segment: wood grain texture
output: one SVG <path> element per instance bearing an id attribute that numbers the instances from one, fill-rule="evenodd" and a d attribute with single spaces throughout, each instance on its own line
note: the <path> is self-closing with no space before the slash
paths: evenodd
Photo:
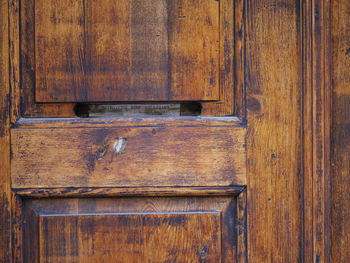
<path id="1" fill-rule="evenodd" d="M 134 187 L 94 188 L 93 187 L 87 188 L 76 188 L 72 187 L 64 188 L 34 188 L 14 189 L 14 191 L 18 196 L 30 198 L 57 197 L 124 197 L 129 196 L 133 197 L 140 196 L 208 196 L 235 196 L 241 193 L 245 188 L 245 186 L 232 186 L 230 187 Z"/>
<path id="2" fill-rule="evenodd" d="M 12 187 L 16 188 L 59 187 L 67 187 L 164 186 L 221 186 L 246 185 L 245 171 L 246 167 L 245 152 L 245 128 L 170 128 L 160 127 L 158 128 L 94 128 L 58 129 L 15 129 L 11 130 L 12 142 Z M 119 137 L 126 138 L 126 148 L 122 154 L 116 155 L 113 150 L 113 145 Z"/>
<path id="3" fill-rule="evenodd" d="M 65 0 L 57 2 L 55 1 L 44 1 L 40 0 L 35 2 L 35 51 L 36 101 L 43 101 L 39 98 L 43 95 L 50 98 L 59 92 L 64 96 L 79 97 L 85 91 L 86 83 L 86 66 L 85 59 L 86 53 L 85 46 L 85 19 L 84 0 L 75 1 Z M 61 102 L 56 100 L 51 100 L 51 102 Z"/>
<path id="4" fill-rule="evenodd" d="M 24 258 L 30 262 L 66 262 L 95 262 L 100 260 L 118 262 L 234 262 L 238 245 L 235 238 L 235 218 L 236 200 L 231 197 L 156 197 L 154 198 L 113 198 L 83 199 L 79 198 L 69 199 L 27 199 L 24 204 L 24 244 L 30 245 L 32 249 L 25 249 Z M 32 240 L 32 245 L 28 244 Z"/>
<path id="5" fill-rule="evenodd" d="M 95 262 L 99 261 L 120 262 L 158 262 L 162 261 L 199 262 L 204 258 L 211 262 L 220 262 L 220 213 L 183 214 L 177 213 L 176 214 L 122 215 L 103 215 L 41 216 L 39 220 L 40 246 L 40 261 L 47 262 Z M 204 249 L 203 253 L 211 253 L 202 256 L 199 252 Z"/>
<path id="6" fill-rule="evenodd" d="M 177 100 L 219 100 L 219 61 L 220 37 L 219 24 L 219 2 L 211 0 L 199 1 L 176 0 L 168 2 L 169 7 L 169 54 L 171 78 L 170 83 L 170 98 L 177 98 Z"/>
<path id="7" fill-rule="evenodd" d="M 236 262 L 239 263 L 247 263 L 248 261 L 248 257 L 247 236 L 247 195 L 246 188 L 244 188 L 241 193 L 237 196 L 237 212 L 236 210 L 237 216 L 236 214 L 237 225 L 236 230 L 237 228 L 237 247 Z"/>
<path id="8" fill-rule="evenodd" d="M 302 7 L 302 49 L 303 59 L 302 83 L 303 87 L 302 100 L 303 123 L 302 132 L 303 143 L 302 144 L 302 149 L 303 197 L 304 206 L 303 210 L 303 262 L 331 262 L 331 250 L 330 237 L 331 233 L 330 208 L 330 187 L 331 183 L 330 170 L 330 145 L 331 107 L 330 59 L 330 1 L 326 0 L 315 1 L 303 2 Z"/>
<path id="9" fill-rule="evenodd" d="M 15 37 L 15 39 L 21 50 L 20 54 L 21 78 L 21 86 L 20 90 L 21 102 L 20 108 L 21 108 L 21 117 L 74 117 L 74 104 L 64 103 L 66 104 L 55 104 L 57 103 L 41 104 L 35 102 L 35 44 L 34 33 L 35 25 L 34 18 L 35 20 L 34 11 L 34 0 L 25 0 L 20 2 L 20 6 L 21 14 L 20 18 L 21 34 Z"/>
<path id="10" fill-rule="evenodd" d="M 227 0 L 220 1 L 220 70 L 219 74 L 220 88 L 220 100 L 212 102 L 202 102 L 202 116 L 230 116 L 234 115 L 234 101 L 240 99 L 240 97 L 235 97 L 234 94 L 235 85 L 234 80 L 234 74 L 235 56 L 234 52 L 236 44 L 235 41 L 235 33 L 240 24 L 235 25 L 235 1 Z"/>
<path id="11" fill-rule="evenodd" d="M 8 42 L 9 32 L 8 1 L 2 0 L 0 2 L 0 67 L 1 71 L 0 78 L 0 151 L 0 234 L 0 262 L 11 262 L 12 253 L 11 242 L 11 203 L 10 180 L 10 137 L 9 133 L 10 115 L 10 107 L 9 66 L 9 40 Z"/>
<path id="12" fill-rule="evenodd" d="M 219 2 L 214 0 L 196 1 L 185 1 L 181 0 L 161 1 L 114 1 L 65 1 L 55 2 L 39 0 L 35 2 L 35 46 L 36 102 L 126 101 L 209 100 L 219 100 Z"/>
<path id="13" fill-rule="evenodd" d="M 332 238 L 332 262 L 350 262 L 350 12 L 350 2 L 345 0 L 336 0 L 331 2 L 331 8 L 332 12 L 331 19 L 331 38 L 332 66 L 331 70 L 332 76 L 332 174 Z"/>
<path id="14" fill-rule="evenodd" d="M 18 263 L 22 263 L 23 261 L 23 237 L 22 233 L 23 229 L 23 209 L 22 211 L 23 205 L 22 198 L 21 198 L 13 193 L 11 193 L 11 235 L 12 257 L 10 261 L 8 262 Z"/>
<path id="15" fill-rule="evenodd" d="M 300 84 L 301 79 L 300 74 L 301 68 L 299 34 L 300 23 L 299 2 L 288 0 L 280 1 L 268 0 L 262 1 L 246 1 L 244 10 L 247 23 L 244 34 L 246 35 L 246 66 L 247 118 L 248 122 L 247 141 L 247 203 L 248 225 L 248 262 L 300 262 L 301 258 L 300 244 L 301 240 L 301 197 L 302 190 L 299 176 L 300 158 L 300 148 L 301 110 L 300 99 L 301 93 Z"/>
<path id="16" fill-rule="evenodd" d="M 235 15 L 234 20 L 235 24 L 234 37 L 234 76 L 234 115 L 238 117 L 243 121 L 246 121 L 247 114 L 246 103 L 246 84 L 245 77 L 247 73 L 246 63 L 248 59 L 246 54 L 247 52 L 247 28 L 246 30 L 247 23 L 246 8 L 247 0 L 236 0 L 234 9 Z"/>

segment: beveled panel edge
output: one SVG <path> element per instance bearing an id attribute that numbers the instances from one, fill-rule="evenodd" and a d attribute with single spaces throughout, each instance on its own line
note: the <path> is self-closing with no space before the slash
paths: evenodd
<path id="1" fill-rule="evenodd" d="M 78 188 L 74 187 L 52 188 L 11 188 L 18 195 L 22 197 L 38 198 L 59 197 L 103 197 L 101 196 L 110 197 L 140 197 L 144 196 L 148 197 L 157 196 L 161 197 L 162 196 L 235 196 L 240 194 L 247 187 L 243 186 L 233 186 L 229 187 L 120 187 L 106 188 L 92 187 Z"/>
<path id="2" fill-rule="evenodd" d="M 179 127 L 246 127 L 246 122 L 235 116 L 216 117 L 190 116 L 185 116 L 181 117 L 112 117 L 90 118 L 19 118 L 17 122 L 11 128 L 83 128 L 88 127 L 97 128 L 104 127 L 108 128 L 113 127 L 151 127 L 156 126 Z"/>

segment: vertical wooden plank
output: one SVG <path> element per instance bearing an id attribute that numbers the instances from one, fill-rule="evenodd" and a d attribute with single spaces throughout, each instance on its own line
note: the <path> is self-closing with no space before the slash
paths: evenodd
<path id="1" fill-rule="evenodd" d="M 304 221 L 303 230 L 303 262 L 330 262 L 330 141 L 331 103 L 330 68 L 329 18 L 330 2 L 327 0 L 313 0 L 315 1 L 302 2 L 302 52 L 303 66 L 302 73 L 303 97 L 302 95 L 303 121 L 302 135 L 303 139 L 302 150 L 303 172 L 303 199 L 304 203 L 303 216 Z"/>
<path id="2" fill-rule="evenodd" d="M 350 262 L 350 11 L 350 1 L 346 0 L 335 0 L 331 2 L 331 8 L 332 12 L 331 17 L 331 38 L 332 66 L 331 70 L 332 76 L 332 138 L 332 147 L 331 151 L 332 155 L 332 222 L 332 262 Z"/>
<path id="3" fill-rule="evenodd" d="M 237 216 L 237 235 L 237 254 L 236 259 L 237 257 L 237 263 L 246 263 L 248 262 L 247 253 L 247 203 L 247 196 L 246 189 L 244 189 L 237 197 L 237 212 L 236 210 Z"/>
<path id="4" fill-rule="evenodd" d="M 135 100 L 166 100 L 169 92 L 168 81 L 169 62 L 168 51 L 168 31 L 167 26 L 168 18 L 167 3 L 170 1 L 158 0 L 132 0 L 132 20 L 131 24 L 132 30 L 132 39 L 131 43 L 132 55 L 132 91 L 129 91 L 131 98 Z"/>
<path id="5" fill-rule="evenodd" d="M 40 232 L 39 227 L 39 216 L 38 212 L 25 202 L 24 201 L 23 210 L 23 246 L 22 248 L 23 252 L 24 262 L 33 263 L 39 263 L 39 253 L 40 249 L 39 242 L 39 236 Z"/>
<path id="6" fill-rule="evenodd" d="M 131 76 L 131 15 L 132 1 L 125 0 L 119 1 L 114 1 L 96 0 L 98 1 L 84 0 L 85 18 L 85 32 L 86 44 L 85 48 L 86 64 L 86 72 L 87 84 L 85 92 L 86 97 L 81 97 L 80 100 L 87 101 L 103 101 L 109 98 L 116 100 L 121 99 L 127 99 L 129 94 L 132 93 L 130 80 Z"/>
<path id="7" fill-rule="evenodd" d="M 219 79 L 220 50 L 219 0 L 187 1 L 182 0 L 162 1 L 141 0 L 125 1 L 102 1 L 80 0 L 74 3 L 67 0 L 56 2 L 38 0 L 35 4 L 35 20 L 36 98 L 38 102 L 118 101 L 157 101 L 216 100 L 220 100 Z"/>
<path id="8" fill-rule="evenodd" d="M 234 10 L 235 14 L 234 20 L 235 24 L 234 47 L 234 95 L 234 114 L 242 119 L 242 120 L 246 120 L 246 86 L 245 77 L 246 71 L 245 63 L 247 60 L 246 53 L 247 49 L 246 36 L 246 0 L 235 0 L 235 6 Z"/>
<path id="9" fill-rule="evenodd" d="M 299 175 L 300 159 L 300 127 L 301 120 L 300 93 L 300 56 L 299 29 L 300 24 L 299 6 L 297 1 L 289 0 L 276 1 L 272 0 L 258 1 L 260 0 L 246 1 L 247 31 L 246 79 L 248 132 L 247 139 L 247 174 L 248 178 L 247 195 L 248 223 L 248 262 L 299 262 L 301 258 L 300 254 L 301 230 L 301 187 Z"/>
<path id="10" fill-rule="evenodd" d="M 202 1 L 198 0 L 191 1 L 183 0 L 174 0 L 169 2 L 168 6 L 169 14 L 169 40 L 170 80 L 171 92 L 169 96 L 171 100 L 218 100 L 220 95 L 219 92 L 219 7 L 219 1 L 209 0 Z"/>
<path id="11" fill-rule="evenodd" d="M 22 234 L 23 226 L 23 219 L 22 221 L 23 216 L 22 211 L 23 205 L 21 197 L 20 197 L 13 193 L 11 193 L 12 202 L 11 207 L 12 208 L 11 213 L 11 224 L 12 236 L 11 240 L 12 248 L 12 262 L 15 263 L 21 263 L 25 260 L 23 256 L 23 238 Z"/>
<path id="12" fill-rule="evenodd" d="M 86 63 L 84 39 L 85 35 L 84 28 L 85 19 L 84 12 L 84 0 L 72 1 L 68 0 L 56 1 L 37 0 L 35 3 L 35 50 L 36 72 L 36 101 L 44 101 L 48 98 L 54 102 L 58 102 L 73 98 L 85 98 L 86 86 L 85 80 L 86 70 Z"/>
<path id="13" fill-rule="evenodd" d="M 220 55 L 219 68 L 220 70 L 219 75 L 220 97 L 220 101 L 208 102 L 203 102 L 201 116 L 230 116 L 234 114 L 234 90 L 236 86 L 234 82 L 235 68 L 234 69 L 235 61 L 235 54 L 237 39 L 235 43 L 235 35 L 242 25 L 240 19 L 235 16 L 235 12 L 241 14 L 241 7 L 236 3 L 239 1 L 225 0 L 220 1 L 220 5 Z M 236 99 L 240 99 L 240 93 Z M 233 6 L 237 5 L 236 8 Z"/>
<path id="14" fill-rule="evenodd" d="M 74 104 L 57 104 L 53 103 L 47 104 L 43 104 L 35 103 L 35 38 L 34 31 L 35 27 L 34 23 L 35 19 L 34 12 L 34 0 L 26 0 L 24 1 L 20 1 L 20 6 L 21 14 L 20 18 L 21 28 L 21 39 L 20 43 L 21 55 L 20 63 L 21 69 L 21 115 L 24 117 L 74 117 L 74 113 L 73 110 Z"/>
<path id="15" fill-rule="evenodd" d="M 1 71 L 0 78 L 0 114 L 1 112 L 0 122 L 0 200 L 0 262 L 11 262 L 12 253 L 11 242 L 11 204 L 10 181 L 10 138 L 9 134 L 10 114 L 10 95 L 9 78 L 10 74 L 9 69 L 9 11 L 10 4 L 15 4 L 16 2 L 1 0 L 0 3 L 0 67 Z"/>

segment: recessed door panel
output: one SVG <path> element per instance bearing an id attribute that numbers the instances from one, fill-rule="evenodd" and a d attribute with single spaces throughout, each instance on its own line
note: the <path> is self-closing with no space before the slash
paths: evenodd
<path id="1" fill-rule="evenodd" d="M 105 198 L 81 199 L 77 198 L 67 199 L 29 199 L 24 202 L 24 238 L 26 262 L 170 262 L 223 262 L 234 262 L 237 246 L 237 234 L 235 229 L 236 197 L 154 197 L 152 198 Z"/>

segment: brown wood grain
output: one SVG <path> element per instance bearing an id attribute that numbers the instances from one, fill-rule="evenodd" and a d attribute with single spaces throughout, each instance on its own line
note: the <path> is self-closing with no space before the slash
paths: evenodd
<path id="1" fill-rule="evenodd" d="M 10 117 L 10 96 L 11 98 L 9 83 L 10 83 L 9 74 L 9 30 L 8 1 L 2 0 L 0 2 L 0 72 L 1 70 L 0 79 L 0 155 L 0 234 L 0 262 L 11 262 L 12 255 L 11 238 L 12 231 L 11 220 L 11 203 L 10 180 L 10 137 L 9 133 Z"/>
<path id="2" fill-rule="evenodd" d="M 350 2 L 345 0 L 336 0 L 331 2 L 331 8 L 332 12 L 331 21 L 331 38 L 332 66 L 331 70 L 332 76 L 332 150 L 332 205 L 331 209 L 332 223 L 332 262 L 350 262 L 350 12 Z"/>
<path id="3" fill-rule="evenodd" d="M 169 14 L 169 54 L 171 78 L 170 81 L 170 98 L 174 98 L 178 100 L 205 100 L 219 100 L 219 57 L 220 41 L 219 37 L 220 33 L 219 28 L 219 2 L 210 0 L 198 1 L 177 0 L 168 2 Z"/>
<path id="4" fill-rule="evenodd" d="M 154 1 L 132 0 L 131 22 L 132 34 L 131 38 L 132 68 L 132 74 L 131 78 L 132 84 L 132 90 L 127 91 L 128 96 L 135 98 L 145 98 L 148 100 L 156 100 L 159 98 L 168 98 L 170 94 L 169 77 L 171 74 L 169 66 L 171 62 L 169 58 L 169 39 L 168 32 L 170 33 L 168 25 L 168 2 L 173 2 L 158 0 Z"/>
<path id="5" fill-rule="evenodd" d="M 221 212 L 222 234 L 230 234 L 231 224 L 235 227 L 234 234 L 222 238 L 232 243 L 222 243 L 222 261 L 255 262 L 330 262 L 345 262 L 349 261 L 348 228 L 349 157 L 348 137 L 349 96 L 348 63 L 349 59 L 348 22 L 348 3 L 342 0 L 332 1 L 332 83 L 333 87 L 332 156 L 332 182 L 329 177 L 329 147 L 330 99 L 327 94 L 330 86 L 327 30 L 330 22 L 328 15 L 330 0 L 299 2 L 288 1 L 236 1 L 234 18 L 223 6 L 233 4 L 227 0 L 220 1 L 220 28 L 226 18 L 229 27 L 235 18 L 234 77 L 236 97 L 241 99 L 235 102 L 235 113 L 242 119 L 195 117 L 186 118 L 56 119 L 18 119 L 23 116 L 68 116 L 72 106 L 34 104 L 34 43 L 25 43 L 34 32 L 23 33 L 33 20 L 33 1 L 14 1 L 2 1 L 0 8 L 1 19 L 0 62 L 2 73 L 0 77 L 0 111 L 4 117 L 0 119 L 0 231 L 0 262 L 23 262 L 22 252 L 34 261 L 39 257 L 39 228 L 36 222 L 39 217 L 38 211 L 63 218 L 68 212 L 67 227 L 78 213 L 87 214 L 93 222 L 96 212 L 107 222 L 104 213 L 144 211 L 167 214 L 196 210 L 205 214 L 205 210 L 222 211 L 223 196 L 236 192 L 228 185 L 239 180 L 246 185 L 245 176 L 236 176 L 236 172 L 242 172 L 241 167 L 225 178 L 213 165 L 218 161 L 225 164 L 245 163 L 245 150 L 236 151 L 235 140 L 245 145 L 243 126 L 247 125 L 247 166 L 248 184 L 247 191 L 225 208 L 236 213 Z M 105 157 L 104 152 L 120 132 L 132 138 L 144 138 L 135 140 L 138 144 L 117 157 L 117 163 L 99 165 L 95 157 Z M 119 160 L 126 161 L 129 166 L 121 168 L 121 172 L 133 174 L 126 179 L 138 185 L 140 176 L 149 186 L 143 188 L 98 188 L 102 184 L 116 186 L 115 176 L 119 174 Z M 166 195 L 215 195 L 215 197 L 184 197 L 182 203 L 171 202 L 176 197 L 159 198 L 159 187 L 154 187 L 145 165 L 155 173 L 156 184 L 163 183 Z M 11 114 L 12 137 L 13 161 L 12 178 L 16 192 L 11 194 L 9 170 L 10 155 L 9 114 Z M 204 112 L 212 107 L 215 114 L 222 115 L 229 109 L 228 104 L 207 107 L 204 103 Z M 76 41 L 66 36 L 79 29 L 80 25 L 62 32 L 67 41 Z M 119 196 L 128 195 L 121 203 L 101 196 Z M 196 166 L 199 176 L 190 175 L 184 170 Z M 166 169 L 171 168 L 172 174 L 162 177 L 159 168 Z M 104 57 L 111 39 L 102 39 L 106 43 L 101 51 Z M 138 203 L 130 196 L 151 196 Z M 114 170 L 105 179 L 102 167 Z M 162 16 L 158 14 L 154 18 L 159 29 Z M 187 186 L 178 188 L 170 186 L 178 183 L 174 178 Z M 203 204 L 202 199 L 217 200 L 210 205 Z M 331 186 L 333 204 L 330 208 L 329 190 Z M 166 209 L 157 209 L 164 206 L 157 200 L 166 200 Z M 130 164 L 133 159 L 151 161 Z M 166 134 L 162 132 L 175 129 L 180 132 Z M 110 209 L 105 207 L 121 205 L 122 209 Z M 245 124 L 245 103 L 247 103 L 247 124 Z M 182 140 L 189 142 L 191 147 L 181 144 Z M 162 141 L 149 140 L 153 135 Z M 100 15 L 101 10 L 97 7 L 93 11 Z M 193 187 L 203 183 L 209 187 Z M 33 200 L 34 197 L 47 197 L 41 200 Z M 90 186 L 86 188 L 75 188 L 70 186 Z M 232 36 L 228 28 L 227 41 Z M 179 159 L 169 159 L 169 153 Z M 225 248 L 234 246 L 237 241 L 234 251 Z M 223 59 L 231 66 L 228 56 Z M 155 149 L 159 149 L 156 158 L 153 154 Z M 69 238 L 68 233 L 56 232 Z M 84 68 L 82 75 L 88 73 L 88 68 Z M 178 170 L 182 173 L 180 179 L 176 175 Z M 331 212 L 333 224 L 328 223 Z M 22 230 L 24 226 L 24 240 L 22 245 Z M 249 233 L 248 240 L 244 233 L 246 229 Z M 226 46 L 227 54 L 231 54 L 230 48 Z M 220 88 L 220 101 L 224 90 Z M 40 186 L 62 188 L 47 189 Z M 51 1 L 44 6 L 57 4 Z M 216 188 L 209 188 L 213 185 L 223 185 Z M 237 130 L 243 133 L 236 137 Z M 223 74 L 221 63 L 219 74 Z M 71 199 L 54 197 L 76 197 Z M 220 64 L 224 57 L 220 54 Z M 331 239 L 328 231 L 332 229 Z M 332 244 L 332 253 L 328 252 Z"/>
<path id="6" fill-rule="evenodd" d="M 301 230 L 302 225 L 301 218 L 302 207 L 300 201 L 302 191 L 300 179 L 298 175 L 300 164 L 300 142 L 301 114 L 300 99 L 301 91 L 300 84 L 301 78 L 300 74 L 301 68 L 299 34 L 300 22 L 299 3 L 291 0 L 279 1 L 270 0 L 262 1 L 254 0 L 245 2 L 246 32 L 246 62 L 245 75 L 247 98 L 247 118 L 248 122 L 247 141 L 247 181 L 248 247 L 248 262 L 299 262 L 301 258 L 300 253 Z"/>
<path id="7" fill-rule="evenodd" d="M 237 228 L 237 247 L 236 262 L 239 263 L 247 263 L 248 259 L 247 235 L 247 193 L 246 188 L 242 190 L 242 191 L 237 197 L 237 212 L 236 210 L 237 216 L 236 214 L 237 225 L 236 230 Z"/>
<path id="8" fill-rule="evenodd" d="M 235 196 L 241 193 L 245 188 L 245 186 L 232 186 L 228 187 L 128 187 L 100 188 L 102 187 L 78 188 L 71 187 L 65 188 L 35 188 L 13 189 L 16 195 L 26 198 L 61 197 L 118 197 L 133 196 L 131 197 L 140 196 L 226 196 L 228 195 Z"/>
<path id="9" fill-rule="evenodd" d="M 59 92 L 63 102 L 72 97 L 80 97 L 86 88 L 86 50 L 86 46 L 84 42 L 85 36 L 85 20 L 83 0 L 76 1 L 64 0 L 58 2 L 37 0 L 35 4 L 35 69 L 36 101 L 42 101 L 41 96 L 52 98 Z M 61 102 L 56 99 L 51 99 L 51 102 Z"/>
<path id="10" fill-rule="evenodd" d="M 117 127 L 176 127 L 232 127 L 242 128 L 246 126 L 239 118 L 233 116 L 227 117 L 204 117 L 198 116 L 194 117 L 190 116 L 170 117 L 121 117 L 115 118 L 111 117 L 95 118 L 20 118 L 14 125 L 14 127 L 19 128 L 58 128 L 56 127 L 65 128 L 91 128 L 104 127 L 108 128 Z"/>
<path id="11" fill-rule="evenodd" d="M 138 0 L 113 2 L 113 1 L 83 1 L 73 2 L 69 1 L 51 2 L 39 0 L 35 2 L 35 46 L 36 102 L 125 101 L 210 100 L 219 100 L 219 2 L 210 0 L 200 1 L 185 1 L 181 0 L 163 1 L 142 1 Z"/>
<path id="12" fill-rule="evenodd" d="M 212 102 L 202 102 L 202 109 L 201 116 L 230 116 L 234 115 L 234 106 L 235 100 L 241 99 L 240 95 L 237 97 L 234 96 L 235 83 L 234 82 L 234 73 L 235 57 L 234 52 L 236 44 L 235 39 L 235 33 L 242 20 L 235 27 L 235 1 L 227 0 L 220 1 L 220 70 L 219 74 L 220 88 L 220 100 Z"/>
<path id="13" fill-rule="evenodd" d="M 243 120 L 246 120 L 247 115 L 246 108 L 246 88 L 247 83 L 245 80 L 245 76 L 247 75 L 246 68 L 246 64 L 248 60 L 247 54 L 247 33 L 246 8 L 247 0 L 236 0 L 234 9 L 235 15 L 234 20 L 235 24 L 234 37 L 234 85 L 234 115 L 238 117 Z"/>
<path id="14" fill-rule="evenodd" d="M 330 54 L 330 1 L 326 0 L 316 1 L 303 2 L 302 9 L 302 23 L 301 34 L 303 68 L 302 69 L 302 114 L 302 156 L 303 192 L 303 227 L 302 232 L 303 244 L 302 248 L 303 262 L 331 262 L 331 251 L 330 236 L 331 232 L 330 209 L 330 143 L 331 109 Z"/>
<path id="15" fill-rule="evenodd" d="M 13 129 L 11 133 L 12 139 L 12 187 L 16 188 L 57 187 L 72 187 L 159 186 L 221 186 L 246 185 L 245 171 L 246 167 L 245 154 L 245 128 L 193 128 L 189 127 L 177 128 L 156 127 L 154 128 L 87 128 L 65 129 Z M 116 155 L 113 150 L 113 145 L 120 136 L 127 140 L 125 150 L 122 154 Z"/>
<path id="16" fill-rule="evenodd" d="M 35 20 L 33 4 L 34 6 L 34 0 L 25 0 L 20 2 L 20 6 L 21 14 L 20 18 L 21 34 L 16 36 L 14 44 L 19 45 L 21 50 L 20 54 L 21 68 L 21 88 L 20 92 L 21 98 L 21 117 L 74 117 L 75 115 L 73 110 L 74 104 L 64 103 L 66 104 L 58 104 L 54 103 L 44 104 L 36 103 L 35 100 L 35 42 L 34 32 L 35 26 L 34 18 Z M 19 43 L 19 37 L 21 40 Z"/>
<path id="17" fill-rule="evenodd" d="M 31 262 L 41 261 L 46 262 L 95 262 L 100 260 L 118 262 L 174 262 L 234 262 L 236 254 L 237 244 L 234 238 L 236 200 L 231 197 L 156 197 L 154 198 L 143 198 L 53 199 L 28 199 L 24 204 L 24 242 L 29 245 L 30 240 L 36 249 L 25 251 L 24 257 Z M 222 251 L 224 247 L 226 251 Z"/>

